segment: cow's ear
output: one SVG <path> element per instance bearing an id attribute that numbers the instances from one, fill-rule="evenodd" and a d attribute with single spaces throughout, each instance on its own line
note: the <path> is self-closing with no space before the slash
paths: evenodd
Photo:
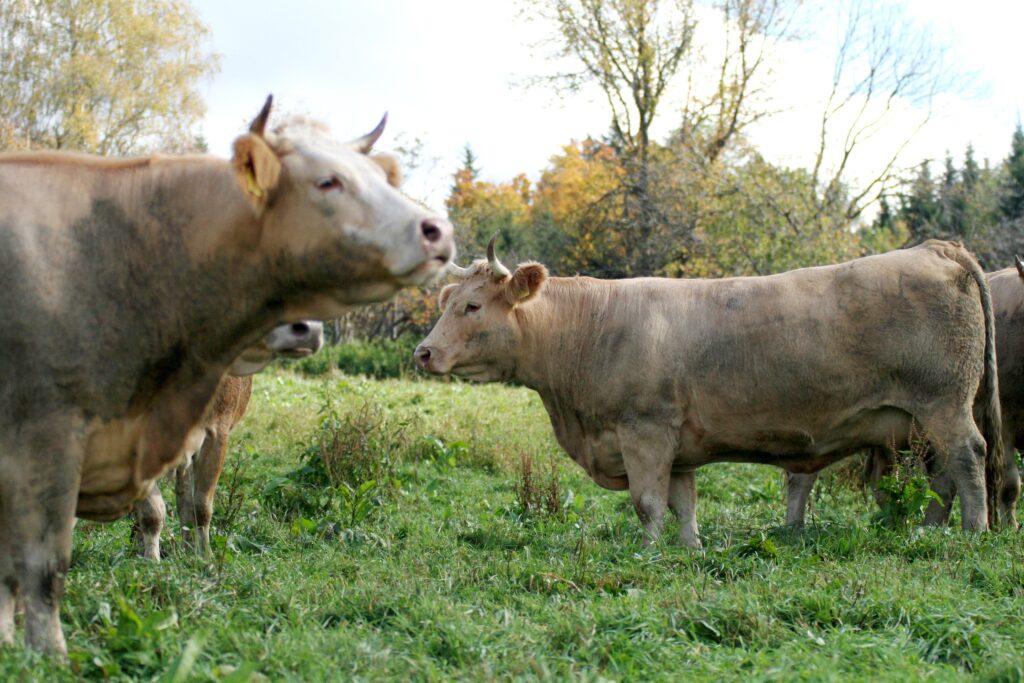
<path id="1" fill-rule="evenodd" d="M 392 186 L 396 188 L 400 187 L 401 181 L 401 171 L 399 161 L 394 156 L 387 154 L 375 154 L 370 156 L 370 159 L 378 165 L 385 171 L 388 183 Z"/>
<path id="2" fill-rule="evenodd" d="M 1019 256 L 1015 256 L 1015 265 L 1017 270 L 1020 277 L 1024 278 L 1024 260 Z"/>
<path id="3" fill-rule="evenodd" d="M 261 136 L 250 132 L 235 139 L 234 146 L 233 165 L 239 186 L 253 205 L 259 209 L 265 206 L 270 194 L 277 186 L 281 171 L 281 161 Z"/>
<path id="4" fill-rule="evenodd" d="M 439 306 L 440 310 L 443 312 L 446 306 L 448 300 L 458 286 L 458 283 L 452 283 L 445 286 L 441 291 L 438 298 Z"/>
<path id="5" fill-rule="evenodd" d="M 546 267 L 539 263 L 530 263 L 520 264 L 512 274 L 505 288 L 505 294 L 508 301 L 512 306 L 528 301 L 537 295 L 547 280 L 548 274 Z"/>

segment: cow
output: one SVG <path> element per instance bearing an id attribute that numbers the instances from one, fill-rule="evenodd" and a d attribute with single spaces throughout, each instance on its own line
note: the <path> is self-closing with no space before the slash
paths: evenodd
<path id="1" fill-rule="evenodd" d="M 988 529 L 985 464 L 1002 460 L 990 294 L 978 262 L 958 243 L 931 241 L 914 248 L 770 276 L 720 279 L 641 278 L 620 280 L 550 277 L 541 263 L 522 263 L 512 273 L 496 258 L 491 240 L 487 260 L 453 270 L 463 281 L 446 286 L 439 295 L 441 317 L 413 356 L 426 371 L 481 381 L 515 380 L 539 393 L 561 446 L 601 487 L 629 492 L 649 542 L 659 537 L 667 507 L 680 518 L 680 542 L 699 548 L 694 469 L 711 462 L 728 461 L 767 463 L 795 472 L 813 472 L 866 446 L 905 441 L 916 422 L 942 454 L 960 489 L 965 530 Z M 973 398 L 982 383 L 989 398 L 981 434 L 972 413 Z"/>
<path id="2" fill-rule="evenodd" d="M 269 130 L 270 97 L 245 133 L 234 141 L 232 159 L 191 155 L 112 159 L 58 152 L 0 154 L 0 345 L 0 617 L 0 643 L 14 642 L 14 600 L 19 593 L 25 604 L 25 638 L 27 646 L 64 655 L 66 648 L 58 614 L 71 548 L 73 518 L 107 521 L 123 516 L 176 461 L 232 362 L 280 322 L 335 318 L 356 305 L 386 300 L 403 287 L 423 285 L 438 277 L 454 253 L 451 224 L 398 191 L 399 166 L 392 157 L 370 154 L 385 125 L 350 143 L 337 141 L 320 122 L 294 117 Z"/>
<path id="3" fill-rule="evenodd" d="M 996 349 L 998 358 L 999 392 L 1002 421 L 1002 439 L 1005 449 L 1024 449 L 1024 262 L 1017 256 L 1014 267 L 1003 269 L 986 275 L 990 290 L 995 318 Z M 998 496 L 999 518 L 1003 525 L 1012 529 L 1018 528 L 1016 509 L 1021 489 L 1021 480 L 1015 458 L 1009 456 L 1005 458 Z M 932 489 L 938 493 L 941 501 L 931 501 L 925 515 L 925 523 L 937 525 L 947 523 L 956 491 L 954 483 L 932 458 L 926 458 Z M 816 473 L 787 475 L 787 524 L 800 527 L 804 522 L 807 501 L 817 477 Z M 896 461 L 891 448 L 871 448 L 864 469 L 864 481 L 874 483 L 891 471 Z M 976 409 L 983 410 L 983 405 L 979 404 Z"/>
<path id="4" fill-rule="evenodd" d="M 242 353 L 223 378 L 202 419 L 186 439 L 185 454 L 174 469 L 177 513 L 184 540 L 204 556 L 210 555 L 210 525 L 216 487 L 223 469 L 230 434 L 245 414 L 252 391 L 252 375 L 262 369 L 276 357 L 302 358 L 317 352 L 323 344 L 323 324 L 317 321 L 305 321 L 277 326 L 256 346 Z M 160 535 L 166 519 L 166 507 L 159 486 L 154 484 L 147 495 L 134 505 L 132 535 L 139 555 L 156 561 L 160 560 Z"/>

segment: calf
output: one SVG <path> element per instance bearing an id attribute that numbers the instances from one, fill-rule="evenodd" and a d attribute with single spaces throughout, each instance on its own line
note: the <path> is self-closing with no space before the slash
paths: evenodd
<path id="1" fill-rule="evenodd" d="M 276 327 L 260 344 L 246 351 L 235 362 L 222 380 L 200 424 L 195 427 L 186 442 L 185 454 L 174 470 L 177 513 L 185 542 L 194 546 L 203 555 L 210 554 L 210 529 L 215 491 L 223 468 L 230 434 L 244 415 L 252 392 L 251 374 L 259 371 L 276 357 L 301 358 L 317 352 L 323 344 L 323 328 L 320 322 L 306 321 Z M 132 535 L 140 555 L 155 560 L 160 560 L 160 534 L 165 522 L 166 507 L 158 484 L 154 483 L 146 496 L 135 505 Z"/>
<path id="2" fill-rule="evenodd" d="M 601 487 L 629 491 L 649 539 L 658 537 L 668 507 L 681 519 L 680 541 L 698 547 L 694 469 L 711 462 L 736 461 L 773 464 L 792 472 L 813 472 L 866 446 L 907 441 L 913 423 L 922 426 L 961 490 L 964 529 L 983 530 L 989 526 L 984 463 L 1001 464 L 1000 425 L 991 306 L 987 282 L 973 257 L 957 243 L 930 241 L 915 248 L 776 275 L 713 280 L 549 278 L 543 265 L 526 262 L 510 273 L 494 256 L 492 239 L 487 260 L 458 271 L 463 281 L 440 292 L 441 317 L 414 355 L 426 371 L 483 381 L 516 380 L 539 392 L 560 444 Z M 971 409 L 981 385 L 987 398 L 983 419 L 988 451 Z"/>

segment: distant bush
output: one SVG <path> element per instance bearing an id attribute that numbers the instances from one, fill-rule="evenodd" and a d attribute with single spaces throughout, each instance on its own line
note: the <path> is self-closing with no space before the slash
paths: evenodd
<path id="1" fill-rule="evenodd" d="M 419 335 L 406 335 L 392 341 L 386 340 L 355 341 L 326 347 L 311 357 L 287 363 L 287 367 L 305 375 L 314 376 L 326 374 L 335 368 L 348 375 L 363 375 L 377 379 L 398 378 L 410 376 L 416 372 L 412 354 L 420 340 Z"/>

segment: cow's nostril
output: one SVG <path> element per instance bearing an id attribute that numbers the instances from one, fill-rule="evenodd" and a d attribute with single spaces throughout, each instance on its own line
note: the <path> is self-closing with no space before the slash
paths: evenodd
<path id="1" fill-rule="evenodd" d="M 421 363 L 425 364 L 430 361 L 431 353 L 429 348 L 422 348 L 417 350 L 416 354 Z"/>
<path id="2" fill-rule="evenodd" d="M 443 236 L 443 231 L 434 219 L 426 219 L 421 224 L 421 232 L 426 240 L 431 243 L 435 243 L 441 240 Z"/>
<path id="3" fill-rule="evenodd" d="M 291 324 L 291 329 L 294 334 L 299 335 L 304 335 L 309 333 L 309 325 L 304 322 L 297 322 Z"/>

